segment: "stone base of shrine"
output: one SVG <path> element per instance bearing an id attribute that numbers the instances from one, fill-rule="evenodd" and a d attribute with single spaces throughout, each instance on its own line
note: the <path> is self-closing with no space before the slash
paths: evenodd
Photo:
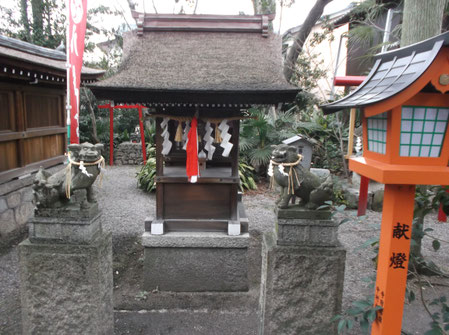
<path id="1" fill-rule="evenodd" d="M 155 235 L 145 232 L 142 237 L 142 243 L 145 248 L 144 253 L 144 290 L 149 291 L 156 289 L 163 291 L 190 292 L 219 291 L 248 291 L 248 258 L 249 234 L 245 233 L 237 236 L 230 236 L 223 232 L 170 232 L 163 235 Z"/>

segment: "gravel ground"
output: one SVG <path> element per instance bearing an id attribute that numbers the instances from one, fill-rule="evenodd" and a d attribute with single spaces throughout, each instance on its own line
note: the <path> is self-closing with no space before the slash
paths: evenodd
<path id="1" fill-rule="evenodd" d="M 137 189 L 135 175 L 139 167 L 129 166 L 108 167 L 101 186 L 98 190 L 97 197 L 103 212 L 102 221 L 104 230 L 112 232 L 114 244 L 115 283 L 127 281 L 127 277 L 118 275 L 116 259 L 128 260 L 131 253 L 135 259 L 139 257 L 138 241 L 144 230 L 144 221 L 146 217 L 152 217 L 155 210 L 155 197 Z M 367 216 L 360 222 L 355 219 L 355 212 L 347 211 L 342 215 L 337 215 L 336 219 L 341 220 L 343 216 L 350 216 L 352 220 L 341 225 L 339 231 L 339 239 L 347 251 L 343 304 L 343 311 L 351 306 L 351 302 L 362 298 L 372 291 L 361 279 L 376 274 L 371 259 L 375 256 L 370 248 L 359 248 L 366 240 L 379 235 L 381 214 L 368 211 Z M 0 334 L 19 334 L 21 318 L 20 313 L 18 265 L 17 246 L 12 246 L 0 255 Z M 275 194 L 271 191 L 265 190 L 247 195 L 243 198 L 250 224 L 250 232 L 254 235 L 274 230 L 275 215 L 273 211 Z M 419 300 L 405 306 L 403 328 L 409 334 L 424 334 L 430 321 Z M 433 251 L 430 238 L 424 238 L 423 243 L 423 254 L 430 257 L 445 273 L 449 273 L 449 243 L 443 243 L 438 253 Z M 425 300 L 443 294 L 448 295 L 449 279 L 433 278 L 428 279 L 433 285 L 424 290 Z M 435 212 L 426 218 L 426 226 L 435 230 L 432 234 L 443 240 L 449 241 L 449 228 L 446 224 L 437 222 Z M 361 334 L 357 328 L 349 334 Z M 120 302 L 115 293 L 116 304 Z"/>

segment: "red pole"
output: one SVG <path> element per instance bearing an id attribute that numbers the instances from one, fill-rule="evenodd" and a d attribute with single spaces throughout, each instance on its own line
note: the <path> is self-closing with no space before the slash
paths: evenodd
<path id="1" fill-rule="evenodd" d="M 438 215 L 438 221 L 441 222 L 447 222 L 447 217 L 443 210 L 443 204 L 440 204 Z M 449 190 L 446 190 L 447 193 L 449 193 Z"/>
<path id="2" fill-rule="evenodd" d="M 109 162 L 110 166 L 113 166 L 113 112 L 114 108 L 109 104 L 110 120 L 110 153 Z"/>
<path id="3" fill-rule="evenodd" d="M 361 176 L 359 194 L 358 211 L 357 216 L 362 216 L 366 214 L 368 195 L 369 178 L 365 177 L 366 176 Z"/>
<path id="4" fill-rule="evenodd" d="M 146 148 L 144 132 L 143 121 L 142 106 L 140 105 L 138 106 L 139 116 L 139 123 L 141 139 L 142 146 L 143 162 L 145 165 L 146 163 Z"/>
<path id="5" fill-rule="evenodd" d="M 338 77 L 335 77 L 334 80 L 334 85 L 337 86 L 358 86 L 367 78 L 364 76 L 342 76 Z"/>

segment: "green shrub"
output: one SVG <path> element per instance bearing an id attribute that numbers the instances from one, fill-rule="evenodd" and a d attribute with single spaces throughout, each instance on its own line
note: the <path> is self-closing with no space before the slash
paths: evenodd
<path id="1" fill-rule="evenodd" d="M 239 165 L 239 169 L 240 183 L 239 185 L 240 191 L 244 192 L 244 190 L 253 190 L 257 189 L 257 186 L 255 182 L 255 177 L 254 168 L 251 166 L 240 160 Z"/>
<path id="2" fill-rule="evenodd" d="M 145 165 L 143 165 L 139 172 L 137 172 L 136 176 L 139 189 L 140 188 L 147 192 L 151 192 L 155 191 L 156 187 L 155 176 L 156 178 L 156 166 L 155 147 L 149 145 L 147 148 L 147 161 Z"/>

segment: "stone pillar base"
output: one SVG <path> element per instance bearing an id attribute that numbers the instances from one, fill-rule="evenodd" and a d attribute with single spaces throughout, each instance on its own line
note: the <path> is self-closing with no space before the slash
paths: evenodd
<path id="1" fill-rule="evenodd" d="M 230 236 L 225 233 L 213 232 L 172 232 L 162 235 L 151 235 L 148 231 L 142 235 L 142 243 L 145 248 L 144 253 L 144 290 L 149 291 L 156 289 L 163 291 L 192 292 L 217 291 L 248 291 L 248 269 L 247 259 L 249 240 L 249 234 L 245 233 L 238 236 Z"/>
<path id="2" fill-rule="evenodd" d="M 286 210 L 278 210 L 278 232 L 277 239 L 266 237 L 264 241 L 265 256 L 263 260 L 263 266 L 266 277 L 262 279 L 261 294 L 261 326 L 260 333 L 269 335 L 284 334 L 321 335 L 337 334 L 336 323 L 331 322 L 332 317 L 340 312 L 342 299 L 346 251 L 340 245 L 337 238 L 338 225 L 331 220 L 329 212 L 311 211 L 298 208 L 290 208 Z"/>
<path id="3" fill-rule="evenodd" d="M 23 334 L 114 334 L 113 308 L 112 245 L 111 234 L 102 234 L 89 244 L 32 243 L 27 239 L 19 245 L 19 261 L 21 280 L 21 291 Z"/>

